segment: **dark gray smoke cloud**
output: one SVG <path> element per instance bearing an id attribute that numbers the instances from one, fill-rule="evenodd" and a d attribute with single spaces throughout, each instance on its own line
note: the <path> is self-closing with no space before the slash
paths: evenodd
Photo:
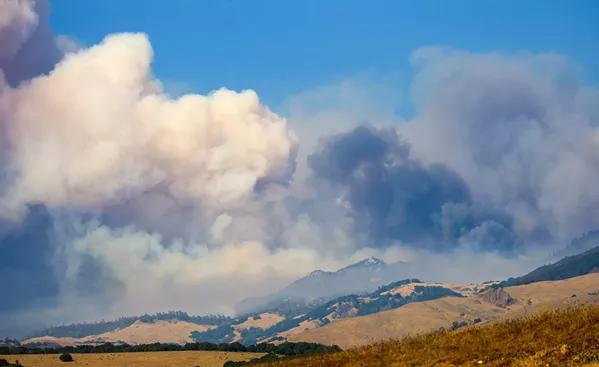
<path id="1" fill-rule="evenodd" d="M 36 1 L 28 0 L 16 2 L 11 0 L 7 0 L 6 4 L 1 9 L 7 13 L 3 17 L 8 24 L 0 24 L 0 44 L 2 48 L 0 52 L 0 68 L 3 72 L 7 82 L 13 86 L 17 86 L 20 82 L 25 81 L 42 74 L 49 73 L 61 59 L 66 51 L 70 51 L 76 48 L 73 42 L 65 38 L 57 38 L 49 28 L 50 4 L 46 1 Z"/>
<path id="2" fill-rule="evenodd" d="M 52 218 L 43 206 L 30 207 L 29 213 L 24 221 L 12 228 L 5 228 L 4 233 L 0 234 L 0 279 L 2 279 L 2 288 L 5 293 L 0 299 L 0 313 L 5 313 L 42 306 L 46 307 L 55 305 L 57 301 L 56 297 L 59 291 L 59 284 L 54 273 L 53 258 L 53 247 L 49 236 L 52 231 Z"/>
<path id="3" fill-rule="evenodd" d="M 397 239 L 409 246 L 425 247 L 435 251 L 445 251 L 459 246 L 462 239 L 475 244 L 475 250 L 508 253 L 519 250 L 520 242 L 512 230 L 511 218 L 504 213 L 495 213 L 472 202 L 468 186 L 460 176 L 442 164 L 425 165 L 411 157 L 409 145 L 401 141 L 393 129 L 379 130 L 366 127 L 358 127 L 352 131 L 334 136 L 325 140 L 320 150 L 308 157 L 309 165 L 313 171 L 315 183 L 323 181 L 336 185 L 349 205 L 356 232 L 366 231 L 369 236 L 365 238 L 365 246 L 389 246 Z"/>

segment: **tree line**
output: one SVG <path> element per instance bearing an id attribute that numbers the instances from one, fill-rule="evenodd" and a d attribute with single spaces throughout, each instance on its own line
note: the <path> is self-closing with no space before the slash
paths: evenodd
<path id="1" fill-rule="evenodd" d="M 68 346 L 56 348 L 18 347 L 0 347 L 0 355 L 46 354 L 63 354 L 114 353 L 147 352 L 178 351 L 217 351 L 236 352 L 269 353 L 290 356 L 339 351 L 342 350 L 337 346 L 328 346 L 318 343 L 296 342 L 298 343 L 287 342 L 277 345 L 269 343 L 263 343 L 246 346 L 238 342 L 230 343 L 222 343 L 218 344 L 205 342 L 200 343 L 174 344 L 157 343 L 133 345 L 124 344 L 118 345 L 107 343 L 99 345 L 86 345 Z"/>

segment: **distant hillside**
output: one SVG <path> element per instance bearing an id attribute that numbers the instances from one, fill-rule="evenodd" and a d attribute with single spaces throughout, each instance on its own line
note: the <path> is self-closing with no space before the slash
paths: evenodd
<path id="1" fill-rule="evenodd" d="M 335 272 L 330 272 L 319 270 L 314 271 L 305 277 L 295 281 L 280 291 L 264 297 L 249 298 L 236 305 L 237 314 L 246 314 L 279 309 L 282 303 L 289 301 L 300 304 L 310 303 L 315 300 L 329 299 L 349 294 L 360 294 L 374 291 L 379 285 L 386 284 L 409 276 L 409 264 L 401 262 L 390 264 L 373 257 L 364 260 L 341 269 Z"/>
<path id="2" fill-rule="evenodd" d="M 192 332 L 191 337 L 197 342 L 226 343 L 238 341 L 245 345 L 249 345 L 263 341 L 283 339 L 307 329 L 320 327 L 338 319 L 374 314 L 381 311 L 394 309 L 415 302 L 421 302 L 449 296 L 462 298 L 462 294 L 446 287 L 435 285 L 424 284 L 416 279 L 409 279 L 392 283 L 383 287 L 379 287 L 376 291 L 366 295 L 349 295 L 340 297 L 320 305 L 306 305 L 302 308 L 294 308 L 285 313 L 280 313 L 282 320 L 267 327 L 260 327 L 252 326 L 243 328 L 239 327 L 241 320 L 244 324 L 250 321 L 255 321 L 260 315 L 253 316 L 249 315 L 230 324 L 202 332 Z"/>
<path id="3" fill-rule="evenodd" d="M 20 343 L 18 340 L 14 340 L 7 338 L 3 340 L 0 340 L 0 348 L 8 347 L 8 348 L 21 346 L 20 345 Z"/>
<path id="4" fill-rule="evenodd" d="M 443 366 L 519 366 L 523 367 L 588 365 L 599 361 L 599 345 L 596 340 L 599 335 L 599 307 L 590 307 L 548 312 L 481 327 L 471 327 L 450 332 L 440 332 L 412 337 L 399 341 L 389 341 L 377 344 L 367 348 L 340 352 L 319 356 L 307 357 L 282 361 L 275 365 L 281 367 L 326 366 L 339 367 L 348 366 L 392 366 L 420 366 L 424 367 Z"/>
<path id="5" fill-rule="evenodd" d="M 567 308 L 583 304 L 599 304 L 599 273 L 552 282 L 542 282 L 506 288 L 488 289 L 480 293 L 473 293 L 467 297 L 446 297 L 424 302 L 408 304 L 393 310 L 380 312 L 365 316 L 342 319 L 321 327 L 303 331 L 288 338 L 289 341 L 300 341 L 339 345 L 343 349 L 358 347 L 390 339 L 397 339 L 420 333 L 428 333 L 441 328 L 448 329 L 467 325 L 491 323 L 524 315 L 543 309 Z"/>
<path id="6" fill-rule="evenodd" d="M 178 311 L 170 311 L 172 312 L 161 313 L 150 315 L 144 315 L 136 317 L 125 317 L 110 321 L 104 321 L 92 323 L 78 323 L 60 326 L 56 326 L 37 331 L 31 334 L 27 339 L 48 336 L 60 338 L 83 338 L 94 335 L 98 335 L 129 327 L 136 322 L 151 323 L 159 321 L 182 321 L 199 325 L 210 325 L 219 326 L 231 322 L 232 318 L 220 315 L 198 316 L 191 316 L 184 312 Z"/>
<path id="7" fill-rule="evenodd" d="M 554 263 L 540 267 L 523 276 L 515 278 L 510 278 L 495 285 L 492 287 L 505 287 L 528 284 L 536 282 L 558 280 L 562 280 L 592 273 L 599 272 L 599 246 L 577 255 L 566 257 Z"/>
<path id="8" fill-rule="evenodd" d="M 599 229 L 592 231 L 588 232 L 583 235 L 579 237 L 574 239 L 569 243 L 561 250 L 556 252 L 551 256 L 550 261 L 554 262 L 559 260 L 565 257 L 577 255 L 599 246 Z"/>
<path id="9" fill-rule="evenodd" d="M 279 309 L 268 312 L 255 313 L 236 318 L 231 318 L 216 316 L 202 317 L 188 316 L 184 313 L 173 312 L 165 314 L 124 319 L 119 322 L 105 322 L 93 324 L 77 324 L 47 329 L 22 342 L 22 345 L 52 347 L 61 346 L 96 345 L 108 342 L 118 344 L 128 344 L 132 345 L 156 342 L 181 344 L 193 342 L 227 343 L 234 342 L 250 345 L 260 342 L 281 342 L 308 329 L 318 328 L 338 320 L 367 315 L 397 308 L 414 303 L 437 299 L 443 297 L 455 298 L 471 296 L 479 291 L 478 286 L 459 284 L 435 284 L 423 283 L 417 279 L 408 279 L 383 286 L 368 294 L 343 296 L 331 300 L 319 299 L 312 302 L 285 300 L 278 304 Z M 111 326 L 118 328 L 101 333 L 87 335 L 90 331 L 105 330 Z M 178 320 L 180 319 L 194 320 L 196 323 Z M 84 338 L 72 336 L 85 334 Z"/>
<path id="10" fill-rule="evenodd" d="M 193 323 L 182 321 L 155 321 L 151 323 L 146 323 L 138 320 L 130 326 L 100 334 L 87 336 L 83 338 L 74 338 L 64 337 L 60 338 L 48 336 L 30 338 L 22 342 L 23 345 L 30 347 L 36 346 L 41 347 L 71 346 L 84 345 L 101 345 L 107 343 L 118 345 L 124 344 L 133 345 L 157 343 L 170 343 L 183 344 L 192 342 L 190 335 L 192 332 L 209 330 L 218 327 L 213 325 L 200 325 Z"/>

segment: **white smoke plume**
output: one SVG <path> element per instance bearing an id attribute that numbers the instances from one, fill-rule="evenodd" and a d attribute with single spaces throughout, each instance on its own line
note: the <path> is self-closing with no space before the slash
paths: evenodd
<path id="1" fill-rule="evenodd" d="M 299 248 L 271 249 L 265 242 L 270 234 L 268 204 L 274 212 L 278 196 L 275 186 L 284 188 L 293 173 L 297 139 L 285 120 L 261 104 L 256 93 L 250 90 L 238 93 L 223 88 L 208 95 L 187 95 L 175 100 L 161 92 L 160 84 L 151 74 L 152 49 L 146 36 L 139 34 L 112 35 L 96 46 L 67 53 L 49 72 L 40 69 L 33 78 L 14 85 L 7 82 L 13 78 L 17 56 L 33 42 L 35 33 L 50 35 L 49 30 L 42 29 L 34 2 L 3 1 L 0 33 L 4 52 L 0 95 L 3 160 L 1 168 L 0 213 L 6 223 L 24 221 L 31 205 L 43 205 L 54 219 L 52 240 L 45 241 L 53 250 L 54 275 L 59 281 L 60 297 L 53 301 L 60 317 L 87 303 L 89 282 L 106 281 L 98 286 L 99 293 L 114 300 L 115 314 L 144 312 L 150 303 L 154 312 L 170 307 L 187 308 L 195 312 L 231 310 L 235 301 L 251 295 L 243 290 L 255 290 L 259 283 L 276 286 L 325 264 L 313 250 Z M 200 290 L 203 284 L 210 284 L 214 300 Z"/>
<path id="2" fill-rule="evenodd" d="M 248 198 L 259 178 L 284 172 L 295 143 L 292 133 L 287 129 L 286 121 L 260 105 L 257 95 L 251 91 L 238 93 L 221 89 L 208 96 L 188 95 L 174 101 L 152 89 L 156 85 L 149 77 L 152 52 L 149 42 L 143 35 L 123 34 L 107 37 L 100 45 L 66 56 L 49 75 L 36 78 L 17 89 L 7 89 L 4 94 L 5 103 L 11 107 L 7 130 L 14 155 L 13 168 L 17 177 L 8 189 L 4 201 L 11 200 L 9 207 L 17 207 L 26 203 L 42 203 L 52 207 L 67 205 L 79 210 L 101 209 L 108 203 L 124 200 L 160 184 L 168 185 L 168 193 L 179 199 L 194 201 L 207 207 L 225 208 Z"/>

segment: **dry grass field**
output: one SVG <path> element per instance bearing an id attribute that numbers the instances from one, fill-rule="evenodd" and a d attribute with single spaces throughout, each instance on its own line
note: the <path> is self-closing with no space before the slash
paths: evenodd
<path id="1" fill-rule="evenodd" d="M 196 366 L 205 367 L 222 367 L 227 360 L 239 361 L 262 357 L 263 354 L 257 353 L 216 352 L 210 351 L 179 351 L 177 352 L 150 352 L 128 353 L 84 354 L 73 354 L 74 362 L 68 363 L 60 362 L 58 354 L 50 355 L 16 355 L 0 356 L 10 362 L 17 360 L 25 367 L 77 367 L 81 366 L 94 367 L 192 367 Z"/>
<path id="2" fill-rule="evenodd" d="M 407 338 L 399 341 L 385 342 L 368 347 L 326 355 L 316 356 L 268 364 L 269 366 L 286 367 L 347 367 L 370 366 L 378 367 L 431 366 L 448 367 L 452 366 L 535 367 L 599 366 L 599 307 L 578 307 L 569 309 L 549 311 L 482 327 L 471 327 L 452 332 L 438 333 Z"/>

